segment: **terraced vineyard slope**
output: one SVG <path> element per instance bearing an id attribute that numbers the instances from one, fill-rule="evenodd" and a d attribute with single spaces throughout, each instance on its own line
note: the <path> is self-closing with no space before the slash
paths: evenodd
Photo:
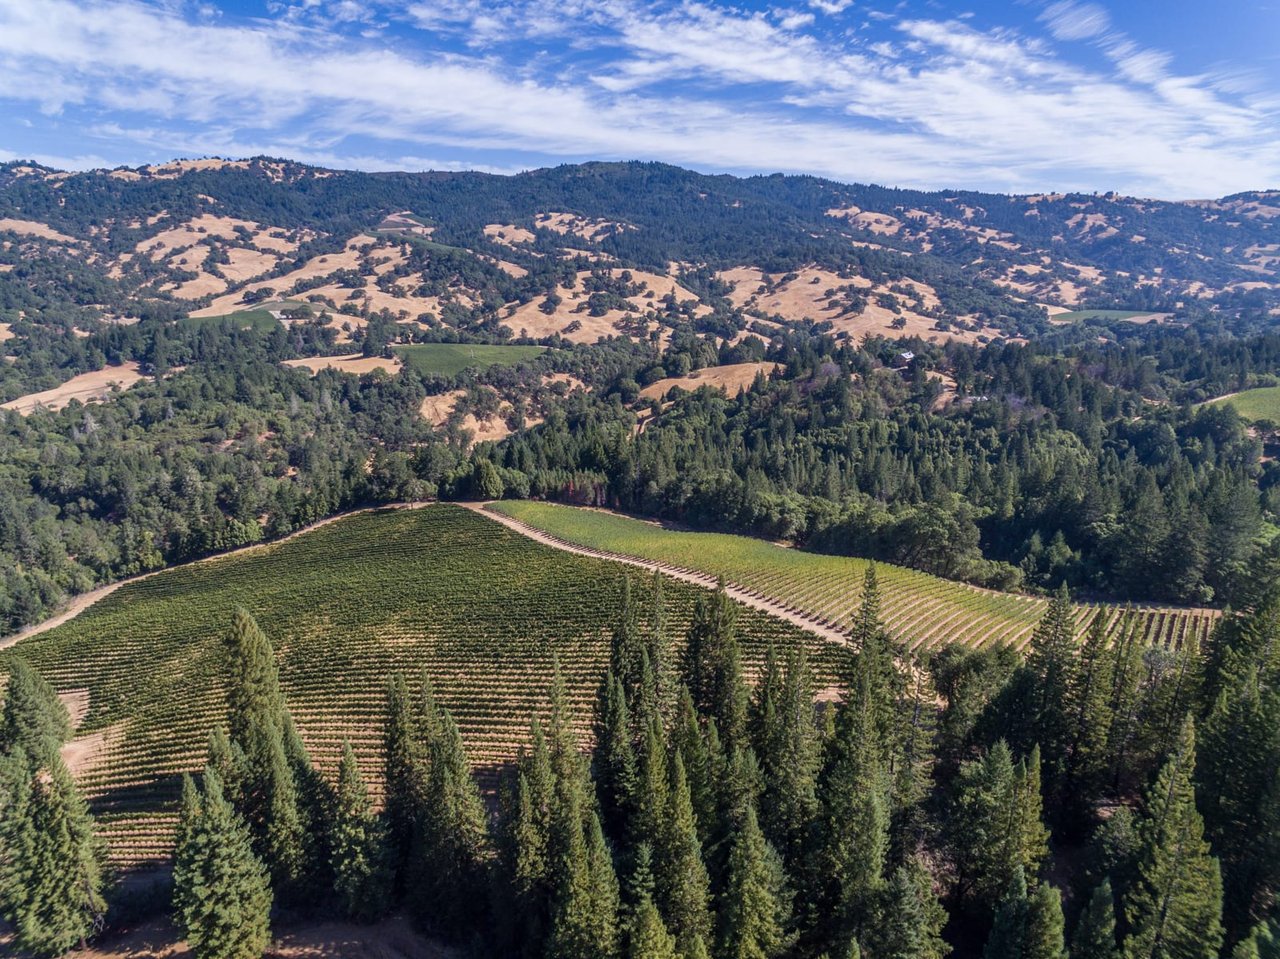
<path id="1" fill-rule="evenodd" d="M 655 524 L 603 511 L 528 501 L 501 501 L 488 507 L 561 541 L 600 552 L 641 558 L 678 570 L 691 570 L 718 577 L 840 629 L 848 628 L 867 563 L 862 559 L 809 553 L 742 536 L 669 530 Z M 897 638 L 915 648 L 955 643 L 975 647 L 998 643 L 1024 645 L 1047 606 L 1047 601 L 1032 597 L 985 590 L 900 567 L 878 564 L 885 623 Z M 1218 615 L 1215 610 L 1171 607 L 1135 607 L 1132 612 L 1145 624 L 1144 635 L 1148 643 L 1175 646 L 1193 636 L 1203 642 Z M 1120 623 L 1124 610 L 1117 606 L 1083 604 L 1078 607 L 1077 624 L 1081 633 L 1097 615 L 1105 615 L 1112 630 Z"/>
<path id="2" fill-rule="evenodd" d="M 9 655 L 22 654 L 66 696 L 88 709 L 67 757 L 90 800 L 117 866 L 136 866 L 168 856 L 181 772 L 202 766 L 209 730 L 226 716 L 222 643 L 235 604 L 250 609 L 276 646 L 283 688 L 304 740 L 322 770 L 333 774 L 344 736 L 351 738 L 367 777 L 379 783 L 386 685 L 391 673 L 427 671 L 461 728 L 470 754 L 486 786 L 525 740 L 531 715 L 545 711 L 554 660 L 562 667 L 580 736 L 587 743 L 592 700 L 605 665 L 623 569 L 616 563 L 570 554 L 538 543 L 455 505 L 356 514 L 287 541 L 163 573 L 123 586 L 76 618 L 0 653 L 0 674 Z M 829 682 L 842 649 L 779 619 L 744 607 L 738 620 L 746 668 L 757 669 L 769 644 L 808 643 L 819 673 Z M 684 634 L 698 587 L 668 579 L 664 589 L 665 612 L 674 645 Z M 638 606 L 648 610 L 648 588 L 637 583 Z"/>

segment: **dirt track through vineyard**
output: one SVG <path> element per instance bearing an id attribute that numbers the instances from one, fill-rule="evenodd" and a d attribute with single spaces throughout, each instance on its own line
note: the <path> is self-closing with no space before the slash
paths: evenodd
<path id="1" fill-rule="evenodd" d="M 709 589 L 717 589 L 718 580 L 709 574 L 624 554 L 590 548 L 561 539 L 514 518 L 486 509 L 487 503 L 457 503 L 464 507 L 544 545 L 583 556 L 636 566 L 651 571 L 657 570 L 663 574 L 682 581 Z M 751 590 L 726 582 L 725 591 L 731 598 L 753 608 L 782 619 L 827 641 L 847 645 L 848 641 L 846 633 L 828 621 L 789 606 Z"/>

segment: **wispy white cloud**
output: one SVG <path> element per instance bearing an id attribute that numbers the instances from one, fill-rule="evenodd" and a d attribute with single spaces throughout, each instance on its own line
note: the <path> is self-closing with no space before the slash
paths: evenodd
<path id="1" fill-rule="evenodd" d="M 1161 196 L 1221 193 L 1280 181 L 1280 147 L 1265 91 L 1239 94 L 1221 77 L 1181 76 L 1170 59 L 1114 32 L 1101 6 L 1058 1 L 1044 10 L 1045 37 L 976 28 L 973 20 L 893 19 L 892 28 L 823 30 L 824 20 L 793 6 L 758 13 L 691 0 L 652 4 L 629 0 L 435 0 L 408 6 L 335 0 L 280 2 L 272 19 L 239 20 L 136 0 L 0 0 L 0 102 L 24 103 L 83 125 L 96 150 L 239 154 L 266 152 L 340 166 L 446 168 L 469 155 L 506 154 L 499 168 L 560 159 L 645 157 L 709 168 L 749 171 L 787 170 L 907 185 L 1009 189 L 1112 188 Z M 1111 70 L 1088 70 L 1064 59 L 1054 42 L 1095 42 L 1110 60 Z M 810 0 L 810 9 L 833 16 L 850 6 L 837 0 Z"/>
<path id="2" fill-rule="evenodd" d="M 1070 41 L 1088 39 L 1105 33 L 1110 25 L 1110 17 L 1102 7 L 1092 3 L 1074 3 L 1069 0 L 1060 0 L 1051 4 L 1043 13 L 1041 19 L 1047 22 L 1050 30 L 1057 39 Z"/>

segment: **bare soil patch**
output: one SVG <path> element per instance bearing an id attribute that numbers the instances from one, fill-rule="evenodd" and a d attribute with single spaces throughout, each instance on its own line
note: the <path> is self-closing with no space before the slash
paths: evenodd
<path id="1" fill-rule="evenodd" d="M 366 237 L 357 237 L 349 241 L 342 252 L 314 257 L 298 268 L 281 276 L 252 283 L 242 290 L 219 297 L 209 306 L 193 312 L 192 316 L 216 316 L 233 312 L 244 307 L 243 297 L 245 293 L 269 288 L 283 294 L 288 292 L 300 280 L 312 280 L 328 276 L 338 270 L 358 268 L 364 250 L 374 243 Z M 351 290 L 344 290 L 343 297 L 350 294 Z"/>
<path id="2" fill-rule="evenodd" d="M 136 362 L 131 361 L 119 366 L 109 366 L 97 371 L 81 374 L 52 389 L 21 397 L 0 405 L 0 409 L 14 410 L 24 415 L 42 407 L 57 410 L 64 408 L 74 399 L 84 403 L 102 400 L 110 396 L 116 386 L 122 391 L 147 378 L 140 370 Z"/>
<path id="3" fill-rule="evenodd" d="M 770 375 L 780 364 L 768 362 L 732 364 L 698 370 L 684 377 L 666 378 L 653 383 L 641 390 L 640 395 L 646 398 L 663 398 L 674 386 L 692 391 L 704 386 L 710 386 L 729 395 L 734 395 L 741 389 L 748 388 L 759 374 Z"/>
<path id="4" fill-rule="evenodd" d="M 589 219 L 565 212 L 543 212 L 536 215 L 535 222 L 538 227 L 551 230 L 563 235 L 573 235 L 591 242 L 595 242 L 604 236 L 628 229 L 635 229 L 627 224 L 599 219 Z"/>
<path id="5" fill-rule="evenodd" d="M 483 231 L 484 235 L 495 242 L 512 247 L 522 244 L 532 244 L 536 238 L 534 234 L 528 229 L 511 224 L 489 224 L 484 226 Z"/>
<path id="6" fill-rule="evenodd" d="M 178 160 L 163 164 L 143 167 L 145 173 L 155 178 L 164 179 L 173 179 L 181 176 L 189 172 L 213 170 L 228 168 L 248 169 L 249 165 L 248 161 L 241 160 L 237 161 L 209 158 L 210 159 Z"/>
<path id="7" fill-rule="evenodd" d="M 323 369 L 333 369 L 348 373 L 363 374 L 378 370 L 383 370 L 393 375 L 399 370 L 402 364 L 398 358 L 372 357 L 365 357 L 361 354 L 349 354 L 351 355 L 318 357 L 288 360 L 284 361 L 284 365 L 309 369 L 314 374 Z"/>
<path id="8" fill-rule="evenodd" d="M 77 243 L 75 239 L 54 229 L 46 224 L 38 222 L 11 218 L 1 218 L 0 223 L 0 232 L 10 231 L 21 235 L 37 237 L 63 243 L 72 244 Z"/>

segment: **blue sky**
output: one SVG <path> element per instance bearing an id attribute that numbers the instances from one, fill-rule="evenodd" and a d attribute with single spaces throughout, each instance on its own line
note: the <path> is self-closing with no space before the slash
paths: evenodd
<path id="1" fill-rule="evenodd" d="M 139 164 L 180 157 L 270 154 L 341 168 L 518 170 L 590 159 L 654 159 L 717 173 L 795 172 L 900 186 L 1008 191 L 1105 190 L 1167 198 L 1205 197 L 1280 185 L 1280 0 L 802 0 L 733 4 L 694 0 L 398 0 L 0 0 L 0 159 L 30 158 L 65 169 Z"/>

